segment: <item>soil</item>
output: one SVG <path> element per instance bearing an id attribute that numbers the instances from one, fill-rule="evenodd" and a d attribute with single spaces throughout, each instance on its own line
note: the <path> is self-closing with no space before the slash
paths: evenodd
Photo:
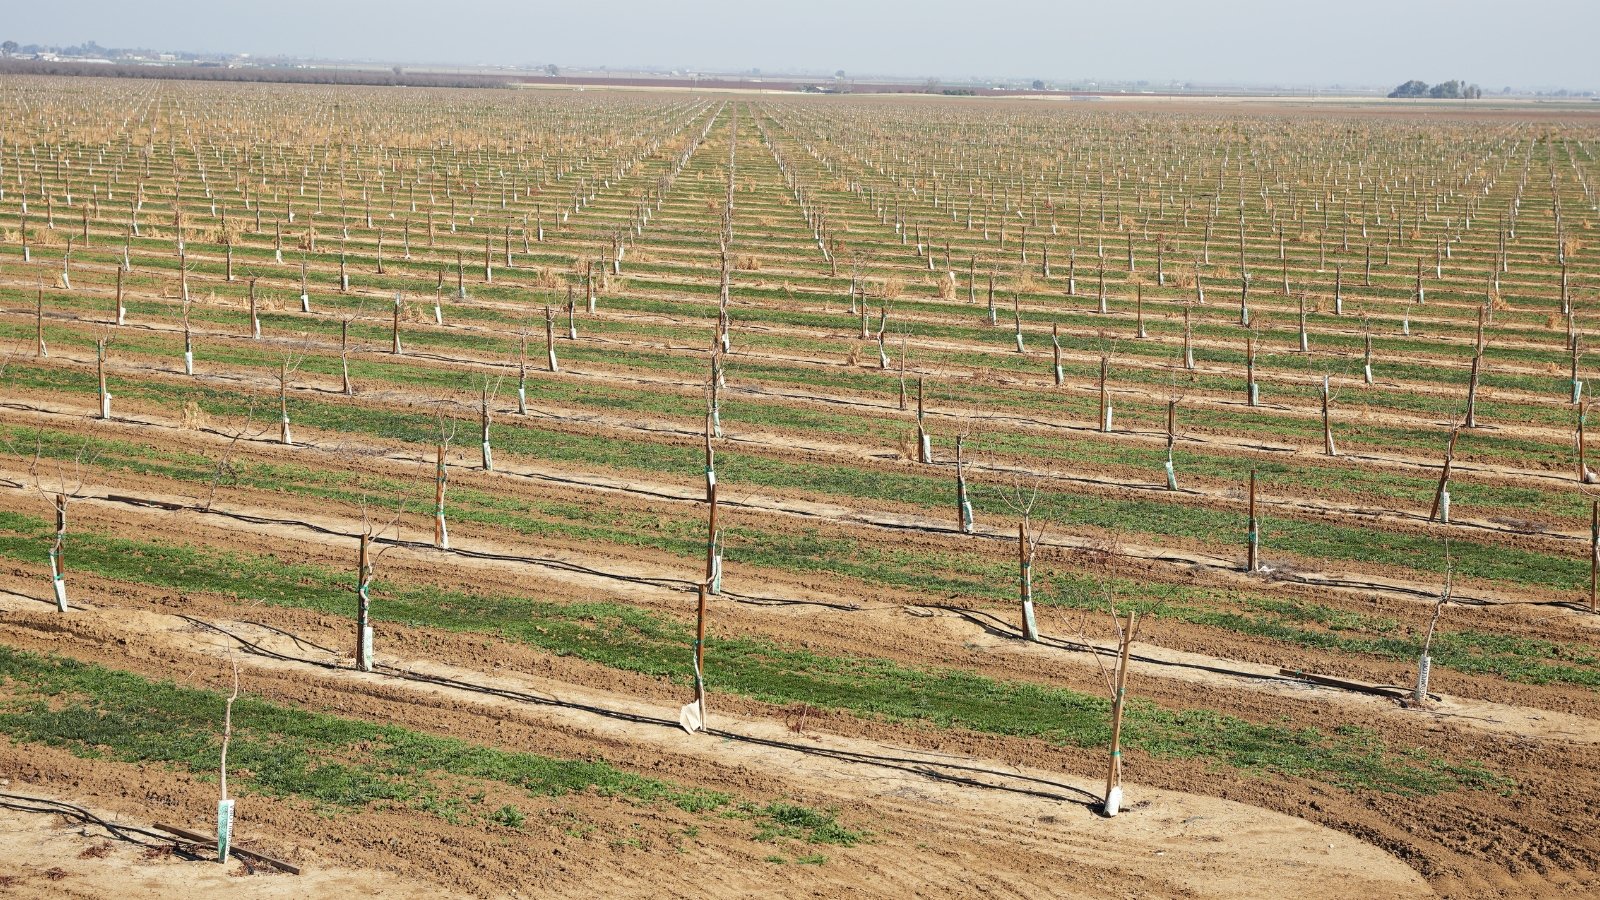
<path id="1" fill-rule="evenodd" d="M 438 662 L 381 654 L 381 665 L 550 699 L 535 705 L 455 689 L 238 654 L 236 643 L 168 614 L 99 609 L 80 613 L 66 629 L 28 630 L 29 612 L 0 618 L 9 644 L 61 652 L 155 675 L 184 671 L 202 684 L 215 679 L 223 657 L 242 659 L 252 694 L 370 719 L 439 730 L 468 741 L 558 755 L 602 755 L 611 762 L 677 781 L 745 792 L 776 791 L 841 811 L 841 818 L 871 827 L 873 840 L 856 848 L 830 850 L 828 863 L 797 877 L 753 857 L 762 847 L 705 828 L 681 856 L 633 853 L 622 868 L 602 846 L 583 847 L 532 833 L 497 851 L 466 845 L 459 852 L 478 861 L 470 877 L 434 854 L 420 851 L 429 841 L 466 842 L 465 830 L 417 814 L 406 818 L 404 845 L 381 841 L 394 815 L 362 812 L 325 823 L 287 803 L 254 796 L 240 801 L 241 834 L 317 871 L 324 865 L 378 867 L 405 881 L 434 880 L 472 895 L 568 896 L 586 892 L 622 896 L 743 896 L 757 890 L 831 892 L 870 883 L 872 896 L 961 896 L 978 889 L 1003 895 L 1096 896 L 1107 882 L 1138 895 L 1272 897 L 1288 885 L 1310 897 L 1333 897 L 1353 883 L 1375 897 L 1414 896 L 1428 889 L 1413 870 L 1349 835 L 1239 803 L 1128 783 L 1129 810 L 1110 821 L 1094 813 L 1095 780 L 975 756 L 963 747 L 922 748 L 894 743 L 890 735 L 836 736 L 814 728 L 798 734 L 773 718 L 748 719 L 713 704 L 710 736 L 690 737 L 677 729 L 674 710 L 631 695 L 502 670 L 493 675 Z M 130 767 L 75 758 L 60 751 L 13 748 L 12 777 L 21 784 L 73 785 L 76 795 Z M 126 814 L 178 815 L 206 807 L 208 789 L 173 773 L 143 769 L 147 792 L 122 790 L 113 807 Z M 589 821 L 683 819 L 674 811 L 629 809 L 577 796 L 560 804 Z M 279 653 L 304 654 L 304 646 L 249 623 L 226 621 L 218 625 Z M 529 882 L 520 866 L 554 856 L 566 862 Z M 342 887 L 314 883 L 302 895 L 331 896 Z M 735 863 L 747 878 L 721 870 Z"/>

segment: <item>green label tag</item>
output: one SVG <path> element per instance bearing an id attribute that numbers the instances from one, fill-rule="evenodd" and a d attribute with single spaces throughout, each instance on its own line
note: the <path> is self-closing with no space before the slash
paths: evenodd
<path id="1" fill-rule="evenodd" d="M 234 816 L 234 799 L 219 800 L 217 829 L 218 839 L 218 863 L 225 863 L 230 849 L 231 832 Z"/>

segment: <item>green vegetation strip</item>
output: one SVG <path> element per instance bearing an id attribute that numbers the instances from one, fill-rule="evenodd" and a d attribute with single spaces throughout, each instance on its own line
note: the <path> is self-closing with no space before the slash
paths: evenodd
<path id="1" fill-rule="evenodd" d="M 1266 489 L 1306 490 L 1334 484 L 1342 490 L 1358 489 L 1397 508 L 1430 503 L 1434 478 L 1333 463 L 1322 457 L 1301 458 L 1292 465 L 1180 446 L 1177 461 L 1180 477 L 1200 476 L 1242 483 L 1252 468 L 1261 469 Z M 1166 455 L 1157 448 L 1102 438 L 996 430 L 975 434 L 967 446 L 974 454 L 1079 465 L 1123 466 L 1148 476 L 1160 472 Z M 751 426 L 801 431 L 870 443 L 910 436 L 912 425 L 904 413 L 856 411 L 848 414 L 732 395 L 722 403 L 723 421 Z M 680 419 L 686 411 L 685 394 L 672 388 L 618 387 L 587 379 L 550 378 L 537 371 L 527 385 L 530 402 Z M 1574 492 L 1463 482 L 1454 491 L 1458 510 L 1472 509 L 1538 518 L 1586 516 L 1586 500 Z M 898 393 L 897 377 L 892 373 L 852 370 L 817 370 L 738 359 L 729 369 L 736 378 L 813 389 L 832 387 L 877 392 L 887 398 Z M 473 381 L 461 372 L 382 354 L 357 354 L 348 365 L 352 379 L 364 389 L 389 384 L 456 395 Z M 1099 414 L 1091 394 L 1027 392 L 968 384 L 960 389 L 961 400 L 1030 415 L 1044 407 L 1053 417 L 1087 422 Z M 1313 441 L 1322 438 L 1316 421 L 1277 417 L 1269 412 L 1198 407 L 1180 412 L 1179 430 L 1237 430 L 1243 426 L 1286 440 Z M 1461 460 L 1505 460 L 1520 465 L 1566 466 L 1571 449 L 1550 443 L 1471 431 L 1462 435 L 1457 451 Z M 1338 425 L 1335 437 L 1347 448 L 1392 451 L 1400 447 L 1427 458 L 1444 452 L 1445 429 Z M 701 361 L 678 356 L 579 344 L 562 349 L 563 358 L 641 367 L 655 374 L 670 371 L 691 379 L 701 375 Z M 215 364 L 258 368 L 274 374 L 285 354 L 263 347 L 202 341 L 195 354 L 200 372 Z M 178 336 L 135 332 L 117 337 L 116 353 L 146 355 L 157 365 L 175 366 L 182 350 Z M 1164 405 L 1118 399 L 1118 418 L 1126 429 L 1160 430 L 1166 426 Z M 51 347 L 93 350 L 92 336 L 77 329 L 50 327 L 46 334 Z M 336 356 L 308 356 L 299 363 L 299 372 L 337 379 L 341 368 Z M 32 334 L 19 323 L 0 323 L 0 335 L 22 340 Z M 933 440 L 947 454 L 949 441 L 935 421 Z M 935 385 L 935 402 L 943 402 L 948 385 Z M 113 394 L 123 395 L 124 378 L 113 378 Z M 1491 405 L 1479 406 L 1488 419 Z"/>
<path id="2" fill-rule="evenodd" d="M 1084 748 L 1105 746 L 1109 737 L 1109 702 L 1104 698 L 1027 682 L 1002 681 L 959 670 L 913 668 L 883 659 L 826 655 L 758 638 L 712 638 L 707 644 L 709 687 L 775 704 L 806 703 L 877 718 L 1031 738 Z M 1404 794 L 1426 794 L 1461 789 L 1511 790 L 1513 782 L 1474 761 L 1443 759 L 1420 747 L 1394 748 L 1372 731 L 1343 725 L 1330 731 L 1248 721 L 1213 709 L 1169 709 L 1143 701 L 1129 704 L 1126 745 L 1162 758 L 1205 760 L 1255 774 L 1314 778 L 1348 789 Z M 466 594 L 423 585 L 380 582 L 374 584 L 373 616 L 378 620 L 493 635 L 618 669 L 687 682 L 692 631 L 685 623 L 614 603 L 554 604 L 517 596 Z M 348 575 L 267 555 L 248 556 L 84 533 L 71 536 L 75 569 L 114 579 L 354 617 L 355 599 Z M 42 520 L 0 512 L 0 555 L 16 559 L 42 559 L 49 536 Z"/>
<path id="3" fill-rule="evenodd" d="M 725 529 L 725 558 L 729 563 L 806 574 L 819 572 L 933 596 L 1006 602 L 1014 598 L 1015 564 L 977 548 L 965 552 L 884 551 L 841 536 L 826 536 L 811 528 L 792 534 L 736 525 Z M 1145 612 L 1192 624 L 1303 647 L 1406 662 L 1416 657 L 1422 616 L 1411 622 L 1344 612 L 1324 605 L 1183 585 L 1113 580 L 1111 589 Z M 649 548 L 698 562 L 704 555 L 704 520 L 692 509 L 676 515 L 647 514 L 579 503 L 534 500 L 456 486 L 447 495 L 451 522 L 504 528 L 526 536 Z M 1437 635 L 1433 657 L 1439 667 L 1536 684 L 1560 683 L 1600 688 L 1600 656 L 1587 647 L 1448 627 Z M 431 481 L 368 477 L 345 471 L 236 459 L 230 465 L 225 484 L 394 511 L 429 508 Z M 116 440 L 99 440 L 92 448 L 94 466 L 205 485 L 215 476 L 216 462 L 199 454 Z M 1041 604 L 1087 609 L 1103 608 L 1101 583 L 1063 565 L 1041 560 L 1035 567 L 1036 598 Z M 0 426 L 0 438 L 23 450 L 36 449 L 43 459 L 70 461 L 84 444 L 81 438 L 60 431 Z"/>
<path id="4" fill-rule="evenodd" d="M 1464 406 L 1464 383 L 1459 394 L 1439 396 L 1348 386 L 1335 397 L 1336 422 L 1366 407 L 1416 416 L 1421 427 L 1338 426 L 1340 442 L 1352 448 L 1389 449 L 1400 447 L 1430 455 L 1442 452 L 1443 433 L 1427 424 L 1459 416 Z M 1317 401 L 1316 371 L 1307 361 L 1302 384 L 1284 383 L 1258 368 L 1266 408 L 1185 409 L 1183 427 L 1251 431 L 1312 444 L 1321 437 L 1319 422 L 1309 418 L 1280 416 L 1269 407 L 1288 398 L 1310 407 Z M 1093 398 L 1083 393 L 940 382 L 934 389 L 961 402 L 1029 414 L 1048 408 L 1054 416 L 1093 420 Z M 837 370 L 735 358 L 729 374 L 813 389 L 824 386 L 895 394 L 895 378 L 884 373 L 854 368 Z M 1202 364 L 1221 363 L 1237 366 L 1237 374 L 1206 375 L 1120 366 L 1114 369 L 1114 386 L 1138 383 L 1158 393 L 1211 389 L 1243 397 L 1243 352 L 1209 349 L 1198 355 Z M 700 360 L 662 351 L 615 344 L 562 343 L 562 360 L 640 367 L 653 374 L 672 372 L 699 377 L 705 368 Z M 518 323 L 506 321 L 502 336 L 407 325 L 404 340 L 411 349 L 466 350 L 516 357 Z M 1558 446 L 1500 435 L 1478 434 L 1461 450 L 1463 460 L 1487 455 L 1524 464 L 1566 465 L 1571 454 Z M 1048 367 L 1043 360 L 1011 354 L 943 353 L 917 353 L 916 365 L 955 365 L 1043 380 Z M 691 327 L 647 325 L 586 317 L 581 327 L 585 334 L 657 340 L 692 346 L 704 343 L 705 332 Z M 1483 420 L 1571 427 L 1574 413 L 1565 405 L 1481 402 L 1478 411 Z M 263 314 L 263 327 L 271 334 L 319 333 L 324 341 L 337 339 L 336 321 L 287 313 Z M 739 338 L 740 346 L 790 350 L 808 355 L 837 356 L 837 341 L 797 340 L 759 333 Z M 1153 430 L 1163 427 L 1165 406 L 1159 402 L 1118 398 L 1118 417 L 1129 427 Z M 197 363 L 220 362 L 275 367 L 280 357 L 264 351 L 217 351 L 214 341 L 202 339 L 197 345 Z M 1500 378 L 1489 369 L 1482 386 L 1526 390 L 1550 397 L 1565 396 L 1567 382 L 1555 376 L 1527 379 Z M 1465 370 L 1380 361 L 1382 378 L 1465 380 Z M 116 346 L 178 358 L 176 336 L 141 338 L 120 334 Z M 371 320 L 354 326 L 351 333 L 358 346 L 386 346 L 389 329 Z M 390 365 L 384 378 L 420 384 L 449 378 L 459 388 L 460 375 L 449 371 L 401 374 Z M 93 345 L 89 335 L 52 327 L 45 329 L 52 346 Z M 240 326 L 245 313 L 199 308 L 195 319 Z M 1079 382 L 1094 379 L 1097 365 L 1086 361 L 1066 364 L 1066 376 Z M 20 341 L 32 338 L 32 324 L 18 321 L 4 325 L 4 333 Z M 336 357 L 308 361 L 308 370 L 330 375 L 338 370 Z M 1066 337 L 1063 346 L 1086 352 L 1101 350 L 1093 339 Z M 99 310 L 70 297 L 52 301 L 52 309 L 65 304 L 97 314 Z M 1348 380 L 1354 369 L 1353 356 L 1335 376 Z M 170 313 L 170 309 L 153 306 L 136 314 Z M 681 398 L 672 398 L 672 412 L 681 411 Z M 709 307 L 703 303 L 686 309 L 692 313 Z"/>
<path id="5" fill-rule="evenodd" d="M 500 750 L 402 728 L 294 708 L 244 696 L 234 704 L 229 758 L 231 782 L 239 793 L 305 799 L 322 808 L 406 807 L 439 815 L 448 821 L 520 828 L 527 816 L 510 804 L 492 810 L 482 805 L 485 784 L 495 782 L 525 791 L 531 797 L 559 797 L 586 792 L 641 805 L 667 804 L 693 814 L 715 814 L 752 820 L 758 839 L 792 838 L 812 843 L 852 845 L 865 835 L 842 827 L 832 815 L 778 800 L 761 805 L 721 792 L 689 787 L 627 772 L 600 760 L 561 760 L 531 753 Z M 62 747 L 82 757 L 132 763 L 159 763 L 208 778 L 218 772 L 224 695 L 61 658 L 0 647 L 0 733 L 14 741 Z"/>
<path id="6" fill-rule="evenodd" d="M 788 460 L 739 451 L 725 451 L 719 455 L 719 475 L 724 484 L 811 493 L 876 503 L 886 496 L 933 511 L 947 511 L 953 503 L 953 485 L 949 476 L 859 468 L 848 464 Z M 1034 517 L 1067 528 L 1094 528 L 1147 540 L 1187 539 L 1221 551 L 1242 545 L 1245 528 L 1241 511 L 1184 505 L 1165 499 L 1128 499 L 1041 490 L 1033 511 Z M 1442 579 L 1446 568 L 1440 543 L 1431 536 L 1270 516 L 1263 524 L 1262 545 L 1268 555 L 1287 554 L 1304 560 L 1337 560 L 1395 567 Z M 693 446 L 618 440 L 606 435 L 581 435 L 543 429 L 538 423 L 503 416 L 494 432 L 493 444 L 499 454 L 678 478 L 703 469 L 703 451 Z M 1590 567 L 1579 558 L 1462 540 L 1452 543 L 1455 576 L 1500 582 L 1519 589 L 1527 585 L 1574 591 L 1587 588 Z M 353 403 L 297 399 L 290 407 L 294 423 L 339 433 L 433 444 L 438 435 L 438 419 L 425 413 L 373 408 Z M 129 379 L 112 388 L 123 396 L 174 409 L 193 401 L 210 415 L 242 417 L 253 411 L 264 421 L 266 415 L 237 393 L 204 387 Z M 92 370 L 14 364 L 6 373 L 14 384 L 92 396 L 96 386 Z M 1008 521 L 1015 515 L 1002 489 L 986 489 L 980 484 L 972 494 L 977 514 Z"/>

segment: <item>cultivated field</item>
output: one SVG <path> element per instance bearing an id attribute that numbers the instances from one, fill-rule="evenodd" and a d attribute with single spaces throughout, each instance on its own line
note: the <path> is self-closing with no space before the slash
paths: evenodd
<path id="1" fill-rule="evenodd" d="M 1419 896 L 1584 896 L 1600 890 L 1600 615 L 1595 614 L 1595 499 L 1583 425 L 1600 311 L 1600 113 L 1523 108 L 1239 106 L 240 86 L 7 77 L 0 97 L 0 896 L 159 896 L 204 889 L 256 896 Z M 238 798 L 233 843 L 303 868 L 297 877 L 247 859 L 208 867 L 153 826 L 213 834 L 221 794 Z M 11 796 L 52 799 L 149 832 L 120 840 Z M 1120 722 L 1121 812 L 1103 815 L 1114 718 Z M 704 648 L 704 730 L 692 724 L 696 646 Z M 225 790 L 217 777 L 236 664 Z"/>

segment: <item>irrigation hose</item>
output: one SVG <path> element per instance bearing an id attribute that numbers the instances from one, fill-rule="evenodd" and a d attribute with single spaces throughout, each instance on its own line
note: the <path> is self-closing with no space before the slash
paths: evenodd
<path id="1" fill-rule="evenodd" d="M 556 558 L 467 550 L 455 547 L 445 550 L 434 547 L 431 541 L 406 541 L 395 538 L 373 537 L 373 543 L 418 550 L 452 554 L 466 558 L 524 564 L 616 581 L 687 592 L 697 591 L 699 582 L 692 579 L 662 578 L 626 575 Z M 261 516 L 121 494 L 107 494 L 99 498 L 105 502 L 217 516 L 251 524 L 272 525 L 303 528 L 327 536 L 354 539 L 357 535 L 296 519 Z M 1294 572 L 1273 569 L 1268 579 L 1311 586 L 1433 599 L 1437 593 L 1431 588 Z M 1101 552 L 1131 560 L 1162 562 L 1176 565 L 1201 566 L 1220 571 L 1237 572 L 1237 563 L 1217 557 L 1206 558 L 1173 556 L 1164 553 L 1140 554 L 1111 549 Z M 1450 602 L 1464 606 L 1480 607 L 1525 605 L 1585 610 L 1579 603 L 1560 600 L 1504 600 L 1454 593 Z M 856 612 L 867 608 L 856 605 L 725 592 L 732 600 L 759 605 L 809 605 Z M 879 528 L 927 533 L 959 533 L 953 526 L 885 522 Z M 968 536 L 994 541 L 1011 541 L 1008 535 L 974 532 Z M 1081 549 L 1052 543 L 1048 545 L 1070 552 Z"/>
<path id="2" fill-rule="evenodd" d="M 727 741 L 771 748 L 902 771 L 939 781 L 1090 806 L 1101 802 L 1101 798 L 1079 788 L 1040 777 L 1002 771 L 970 764 L 833 749 L 712 729 L 705 732 Z M 372 671 L 379 675 L 487 695 L 522 703 L 572 710 L 609 719 L 677 731 L 682 727 L 677 721 L 525 692 L 474 684 L 445 676 L 433 675 L 384 664 L 376 664 Z M 331 670 L 353 671 L 338 664 L 280 654 L 216 624 L 181 614 L 187 621 L 233 639 L 247 652 L 282 661 L 305 664 Z M 979 774 L 1016 781 L 1022 785 L 998 784 L 977 780 Z M 277 633 L 289 635 L 280 629 L 272 628 Z"/>
<path id="3" fill-rule="evenodd" d="M 108 821 L 81 807 L 66 802 L 11 793 L 0 792 L 0 808 L 22 812 L 59 814 L 87 825 L 99 826 L 116 839 L 144 846 L 182 845 L 173 836 L 148 829 Z M 193 859 L 201 858 L 192 854 L 185 854 Z"/>

